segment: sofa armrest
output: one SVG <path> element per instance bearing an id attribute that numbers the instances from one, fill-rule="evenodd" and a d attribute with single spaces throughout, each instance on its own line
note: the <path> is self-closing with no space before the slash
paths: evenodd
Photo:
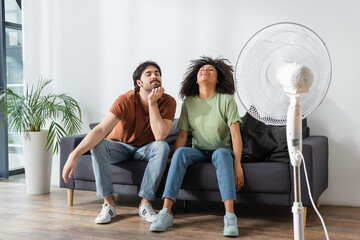
<path id="1" fill-rule="evenodd" d="M 324 136 L 310 136 L 303 139 L 302 153 L 303 153 L 307 171 L 311 193 L 315 202 L 328 187 L 328 138 Z M 301 180 L 301 199 L 304 206 L 311 206 L 311 202 L 309 196 L 307 188 L 305 176 L 303 168 L 303 164 L 301 164 L 301 174 L 300 172 Z M 292 186 L 291 197 L 291 204 L 294 200 L 294 188 L 293 169 L 291 163 L 290 164 L 291 182 Z"/>
<path id="2" fill-rule="evenodd" d="M 63 168 L 67 160 L 69 155 L 85 137 L 86 135 L 87 134 L 83 134 L 81 135 L 69 136 L 61 138 L 60 143 L 60 187 L 63 188 L 69 188 L 73 189 L 75 188 L 74 183 L 74 178 L 69 179 L 68 183 L 65 183 L 63 179 L 62 178 L 62 174 Z"/>

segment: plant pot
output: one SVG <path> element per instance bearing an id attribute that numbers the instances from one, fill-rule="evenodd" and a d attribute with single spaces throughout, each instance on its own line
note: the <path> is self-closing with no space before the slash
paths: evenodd
<path id="1" fill-rule="evenodd" d="M 25 163 L 25 170 L 26 184 L 27 194 L 44 194 L 50 192 L 51 173 L 52 161 L 52 148 L 47 152 L 45 148 L 47 137 L 48 131 L 41 131 L 39 132 L 26 132 L 22 134 L 23 151 Z"/>

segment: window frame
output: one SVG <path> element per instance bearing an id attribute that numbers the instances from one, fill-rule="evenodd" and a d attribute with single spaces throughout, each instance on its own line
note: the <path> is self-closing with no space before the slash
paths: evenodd
<path id="1" fill-rule="evenodd" d="M 0 0 L 0 87 L 7 88 L 6 67 L 6 36 L 5 29 L 8 28 L 19 30 L 22 30 L 22 24 L 19 24 L 5 21 L 5 0 Z M 24 173 L 24 167 L 20 168 L 9 171 L 9 167 L 8 144 L 8 131 L 5 116 L 2 110 L 0 108 L 0 178 L 9 178 L 9 176 L 17 174 Z M 17 3 L 21 11 L 21 0 L 16 0 Z"/>

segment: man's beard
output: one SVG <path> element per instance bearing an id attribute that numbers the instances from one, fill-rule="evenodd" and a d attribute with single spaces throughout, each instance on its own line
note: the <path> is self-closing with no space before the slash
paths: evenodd
<path id="1" fill-rule="evenodd" d="M 161 84 L 159 80 L 159 82 L 155 81 L 157 82 L 151 84 L 151 83 L 148 85 L 143 85 L 144 90 L 148 91 L 152 91 L 150 90 L 161 87 Z"/>
<path id="2" fill-rule="evenodd" d="M 161 87 L 161 83 L 160 82 L 156 82 L 150 85 L 152 88 L 153 89 L 160 87 Z"/>

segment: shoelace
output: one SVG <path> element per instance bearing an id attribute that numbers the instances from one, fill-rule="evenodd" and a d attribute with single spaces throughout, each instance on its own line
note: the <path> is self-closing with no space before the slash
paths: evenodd
<path id="1" fill-rule="evenodd" d="M 102 209 L 99 215 L 102 216 L 102 215 L 106 215 L 110 207 L 110 205 L 108 205 L 104 204 Z"/>
<path id="2" fill-rule="evenodd" d="M 167 213 L 160 213 L 159 212 L 158 217 L 156 221 L 157 223 L 158 221 L 162 222 L 167 215 Z"/>
<path id="3" fill-rule="evenodd" d="M 150 215 L 156 215 L 155 211 L 154 210 L 151 205 L 149 205 L 145 206 L 145 207 L 148 213 L 149 211 Z"/>
<path id="4" fill-rule="evenodd" d="M 235 226 L 235 218 L 233 217 L 226 217 L 227 221 L 227 226 Z"/>

